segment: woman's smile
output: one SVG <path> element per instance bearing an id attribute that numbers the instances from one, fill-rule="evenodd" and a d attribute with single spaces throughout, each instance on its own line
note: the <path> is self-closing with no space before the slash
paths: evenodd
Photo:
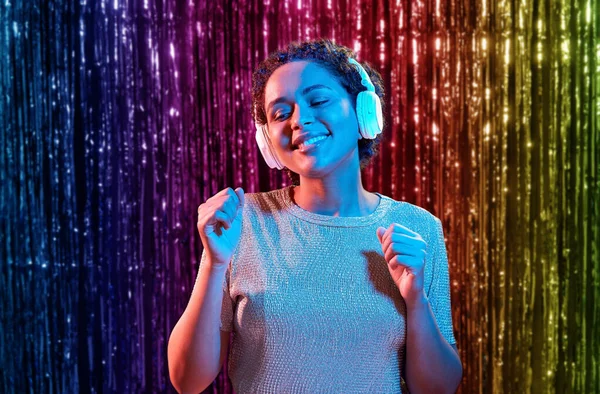
<path id="1" fill-rule="evenodd" d="M 314 151 L 319 147 L 323 145 L 329 137 L 329 135 L 325 136 L 323 136 L 315 137 L 299 145 L 298 149 L 297 150 L 301 153 L 310 153 Z"/>

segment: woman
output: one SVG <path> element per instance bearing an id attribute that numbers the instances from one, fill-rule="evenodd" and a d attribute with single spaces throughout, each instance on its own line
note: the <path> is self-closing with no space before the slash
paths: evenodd
<path id="1" fill-rule="evenodd" d="M 335 392 L 394 393 L 400 392 L 425 393 L 454 392 L 461 380 L 462 368 L 453 336 L 450 308 L 448 264 L 441 221 L 424 209 L 363 189 L 360 171 L 376 153 L 383 124 L 381 104 L 384 89 L 380 75 L 369 67 L 361 67 L 349 49 L 324 40 L 290 44 L 286 50 L 272 53 L 253 74 L 253 96 L 258 145 L 269 166 L 287 170 L 293 185 L 269 192 L 244 194 L 243 189 L 224 189 L 199 206 L 198 229 L 204 247 L 199 272 L 189 305 L 174 329 L 169 342 L 169 365 L 172 382 L 182 392 L 200 392 L 216 378 L 227 353 L 229 357 L 229 373 L 236 393 L 302 393 Z M 230 332 L 234 332 L 232 347 L 228 349 Z"/>

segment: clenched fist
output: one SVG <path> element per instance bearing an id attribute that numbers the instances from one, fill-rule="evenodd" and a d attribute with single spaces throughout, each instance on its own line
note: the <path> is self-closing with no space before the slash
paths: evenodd
<path id="1" fill-rule="evenodd" d="M 397 223 L 393 223 L 386 229 L 380 226 L 377 230 L 377 235 L 382 247 L 385 258 L 388 264 L 388 268 L 393 280 L 400 292 L 407 305 L 410 305 L 419 301 L 425 297 L 424 290 L 424 269 L 427 244 L 419 234 Z"/>
<path id="2" fill-rule="evenodd" d="M 240 187 L 234 190 L 229 187 L 220 191 L 198 207 L 198 217 L 197 228 L 207 255 L 214 266 L 227 266 L 237 245 L 240 241 L 242 216 L 244 201 L 244 190 Z"/>

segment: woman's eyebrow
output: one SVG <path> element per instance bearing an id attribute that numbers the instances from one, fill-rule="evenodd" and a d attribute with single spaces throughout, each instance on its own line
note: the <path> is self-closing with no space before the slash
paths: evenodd
<path id="1" fill-rule="evenodd" d="M 316 89 L 323 88 L 328 89 L 333 91 L 334 90 L 325 85 L 321 84 L 314 84 L 303 89 L 302 91 L 302 95 L 305 95 L 311 91 Z M 285 101 L 285 97 L 280 97 L 273 100 L 268 104 L 266 112 L 267 111 L 268 112 L 273 105 L 280 103 Z"/>

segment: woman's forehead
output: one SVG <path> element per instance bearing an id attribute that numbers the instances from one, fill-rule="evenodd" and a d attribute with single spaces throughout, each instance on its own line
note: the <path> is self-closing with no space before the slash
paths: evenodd
<path id="1" fill-rule="evenodd" d="M 313 85 L 323 85 L 329 88 L 338 94 L 344 94 L 345 90 L 339 83 L 336 77 L 325 68 L 320 65 L 313 62 L 303 60 L 286 63 L 275 70 L 268 80 L 265 89 L 265 105 L 280 97 L 292 97 L 296 94 L 300 94 L 305 89 Z"/>

